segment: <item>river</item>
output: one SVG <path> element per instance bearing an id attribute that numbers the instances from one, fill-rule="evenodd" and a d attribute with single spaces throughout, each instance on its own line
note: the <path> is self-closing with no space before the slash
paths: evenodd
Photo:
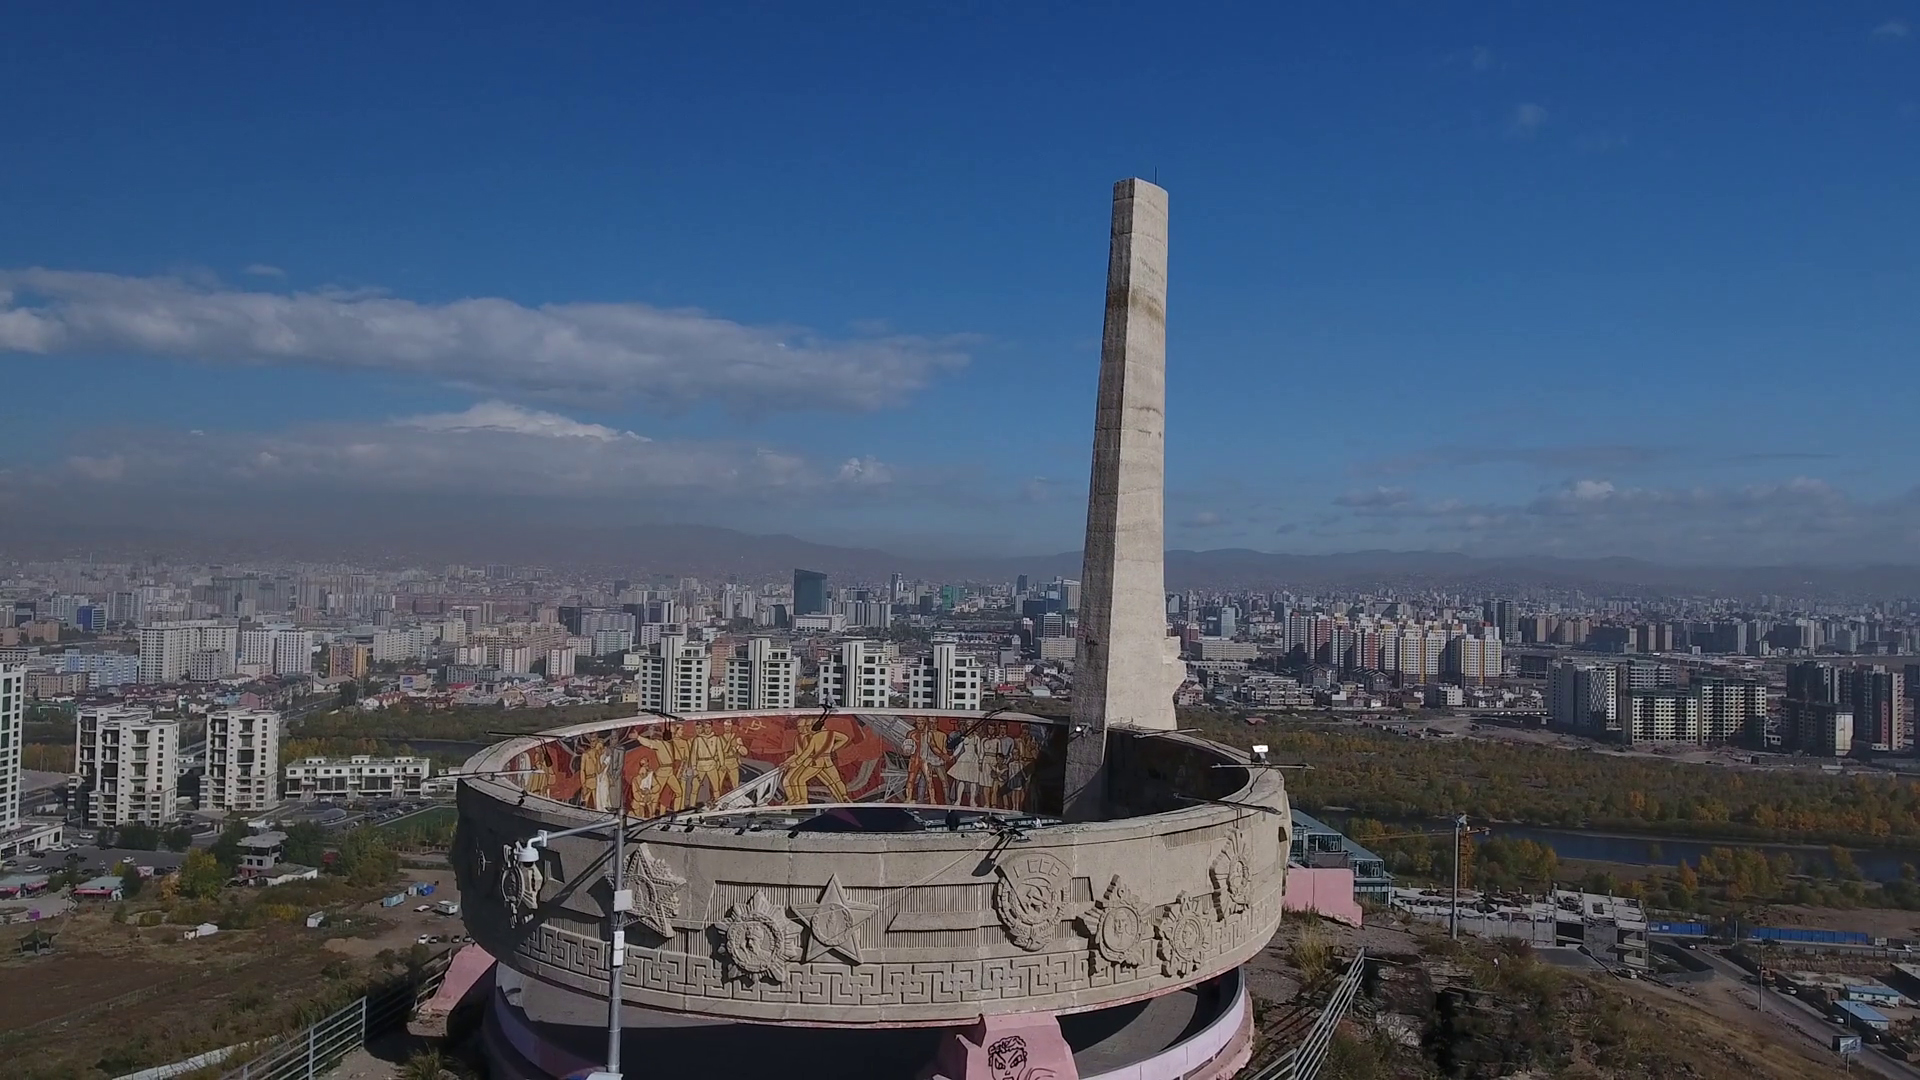
<path id="1" fill-rule="evenodd" d="M 1837 873 L 1827 845 L 1801 845 L 1740 840 L 1714 840 L 1578 830 L 1510 824 L 1488 825 L 1489 835 L 1509 839 L 1527 839 L 1550 847 L 1560 859 L 1644 866 L 1677 866 L 1682 860 L 1697 865 L 1701 857 L 1715 849 L 1754 849 L 1771 857 L 1784 854 L 1794 859 L 1797 871 L 1808 870 L 1829 875 Z M 1873 848 L 1847 848 L 1859 872 L 1868 879 L 1882 882 L 1899 880 L 1907 863 L 1920 867 L 1920 852 Z M 1444 832 L 1450 825 L 1445 820 L 1434 822 L 1397 822 L 1388 824 L 1426 831 Z M 1354 814 L 1329 812 L 1316 815 L 1343 829 Z"/>

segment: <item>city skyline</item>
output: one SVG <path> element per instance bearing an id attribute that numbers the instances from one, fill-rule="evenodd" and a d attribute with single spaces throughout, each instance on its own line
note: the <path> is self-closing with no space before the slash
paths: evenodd
<path id="1" fill-rule="evenodd" d="M 1909 303 L 1920 106 L 1908 81 L 1919 45 L 1899 14 L 1780 6 L 1732 25 L 1708 12 L 1661 12 L 1657 49 L 1631 19 L 1544 10 L 1458 20 L 1437 12 L 1192 15 L 1150 44 L 1121 38 L 1125 18 L 811 15 L 675 13 L 471 27 L 450 45 L 433 15 L 399 14 L 371 37 L 276 14 L 127 18 L 83 30 L 63 11 L 32 12 L 0 48 L 24 156 L 0 181 L 0 201 L 34 210 L 0 222 L 0 359 L 22 411 L 0 434 L 0 516 L 79 545 L 113 525 L 207 538 L 258 531 L 362 533 L 404 512 L 422 546 L 522 513 L 636 527 L 674 521 L 954 558 L 1070 550 L 1083 523 L 1090 396 L 1097 368 L 1100 215 L 1081 196 L 1123 174 L 1154 176 L 1174 193 L 1176 280 L 1169 302 L 1168 547 L 1320 554 L 1373 549 L 1642 559 L 1708 565 L 1910 563 L 1920 528 L 1911 449 L 1857 419 L 1862 393 L 1897 401 L 1920 393 L 1900 350 L 1920 329 Z M 1112 64 L 1131 65 L 1137 108 L 1105 111 Z"/>

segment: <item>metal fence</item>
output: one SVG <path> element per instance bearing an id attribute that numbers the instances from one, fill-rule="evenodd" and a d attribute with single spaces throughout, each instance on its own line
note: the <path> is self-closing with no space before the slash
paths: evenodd
<path id="1" fill-rule="evenodd" d="M 438 954 L 423 967 L 419 978 L 360 998 L 243 1064 L 221 1074 L 221 1080 L 314 1080 L 340 1063 L 348 1054 L 407 1022 L 417 1005 L 431 997 L 444 981 L 452 957 L 451 951 Z"/>
<path id="2" fill-rule="evenodd" d="M 1254 1073 L 1251 1080 L 1314 1080 L 1325 1061 L 1334 1033 L 1359 991 L 1365 973 L 1366 957 L 1363 950 L 1357 954 L 1333 990 L 1326 1005 L 1318 1017 L 1299 1042 Z"/>

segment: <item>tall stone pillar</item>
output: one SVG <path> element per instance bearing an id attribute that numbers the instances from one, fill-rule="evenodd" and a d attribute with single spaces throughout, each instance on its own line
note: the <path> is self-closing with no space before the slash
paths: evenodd
<path id="1" fill-rule="evenodd" d="M 1071 715 L 1073 726 L 1066 771 L 1065 815 L 1079 820 L 1100 816 L 1106 799 L 1104 762 L 1107 724 L 1120 724 L 1166 731 L 1176 727 L 1172 697 L 1186 675 L 1177 640 L 1166 635 L 1164 555 L 1165 332 L 1168 202 L 1166 190 L 1137 178 L 1120 181 L 1114 188 L 1108 276 Z"/>

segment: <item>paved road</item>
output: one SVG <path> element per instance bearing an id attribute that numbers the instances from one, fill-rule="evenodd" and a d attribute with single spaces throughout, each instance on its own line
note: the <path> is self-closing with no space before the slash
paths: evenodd
<path id="1" fill-rule="evenodd" d="M 1742 991 L 1754 994 L 1759 1011 L 1767 1021 L 1796 1029 L 1822 1047 L 1830 1049 L 1833 1035 L 1849 1033 L 1846 1029 L 1827 1020 L 1822 1012 L 1797 996 L 1780 993 L 1772 989 L 1748 984 Z M 1875 1047 L 1867 1045 L 1856 1060 L 1856 1064 L 1892 1080 L 1920 1080 L 1920 1069 L 1887 1056 Z M 1751 977 L 1747 971 L 1723 956 L 1716 950 L 1702 948 L 1695 952 L 1722 976 L 1737 982 L 1745 982 Z"/>

